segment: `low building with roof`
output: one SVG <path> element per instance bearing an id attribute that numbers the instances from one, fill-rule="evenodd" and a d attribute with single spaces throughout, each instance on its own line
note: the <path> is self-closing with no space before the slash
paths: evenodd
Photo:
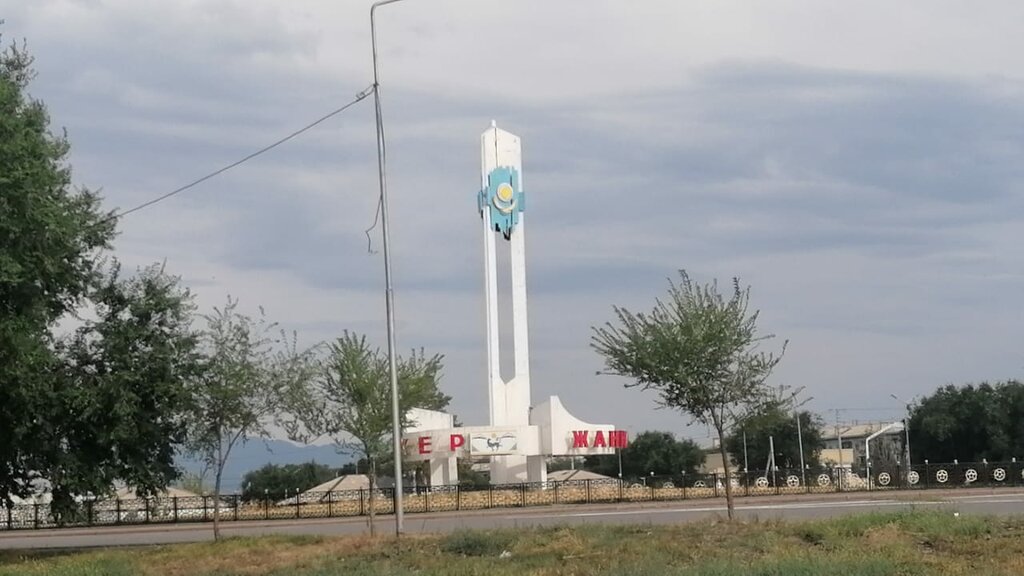
<path id="1" fill-rule="evenodd" d="M 585 470 L 577 469 L 571 469 L 567 470 L 560 470 L 548 473 L 547 478 L 548 482 L 566 482 L 570 481 L 599 480 L 612 480 L 611 477 Z"/>

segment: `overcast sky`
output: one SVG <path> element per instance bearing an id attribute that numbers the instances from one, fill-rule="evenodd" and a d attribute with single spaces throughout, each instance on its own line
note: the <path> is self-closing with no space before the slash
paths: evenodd
<path id="1" fill-rule="evenodd" d="M 479 184 L 479 135 L 493 119 L 523 140 L 534 400 L 557 394 L 572 413 L 586 421 L 704 436 L 679 414 L 654 409 L 653 396 L 622 388 L 623 380 L 595 374 L 603 362 L 589 347 L 590 327 L 612 318 L 612 305 L 648 309 L 680 267 L 702 281 L 738 276 L 751 286 L 762 329 L 790 342 L 773 383 L 805 387 L 811 409 L 840 409 L 843 421 L 900 417 L 901 402 L 945 384 L 1024 376 L 1024 145 L 1023 3 L 1012 1 L 814 1 L 408 0 L 379 12 L 383 106 L 387 125 L 399 348 L 421 347 L 447 356 L 444 386 L 464 423 L 486 424 L 482 241 L 475 197 Z M 32 94 L 48 103 L 54 127 L 68 129 L 76 184 L 102 189 L 108 208 L 129 208 L 233 161 L 348 102 L 371 83 L 368 1 L 345 0 L 0 0 L 3 40 L 26 38 L 39 72 Z M 129 269 L 163 259 L 196 293 L 204 311 L 235 295 L 249 311 L 259 306 L 310 344 L 354 329 L 385 346 L 382 256 L 368 253 L 364 229 L 372 224 L 377 192 L 372 104 L 367 100 L 289 144 L 175 198 L 123 219 L 114 252 Z"/>

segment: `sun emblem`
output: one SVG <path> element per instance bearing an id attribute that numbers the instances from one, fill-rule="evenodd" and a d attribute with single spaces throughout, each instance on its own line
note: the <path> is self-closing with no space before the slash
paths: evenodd
<path id="1" fill-rule="evenodd" d="M 489 210 L 491 226 L 495 231 L 499 232 L 507 239 L 511 238 L 512 231 L 517 225 L 519 221 L 519 214 L 524 210 L 524 194 L 519 188 L 519 173 L 514 167 L 502 166 L 494 169 L 487 177 L 487 185 L 479 194 L 479 207 L 482 215 Z"/>
<path id="2" fill-rule="evenodd" d="M 502 182 L 498 187 L 493 198 L 494 207 L 503 214 L 509 214 L 516 208 L 516 204 L 514 196 L 514 190 L 510 183 Z"/>

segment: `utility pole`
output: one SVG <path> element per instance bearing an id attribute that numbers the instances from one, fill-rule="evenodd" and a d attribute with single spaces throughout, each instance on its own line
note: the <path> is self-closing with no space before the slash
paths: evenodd
<path id="1" fill-rule="evenodd" d="M 912 464 L 910 444 L 909 427 L 909 416 L 910 404 L 906 402 L 896 394 L 892 393 L 890 397 L 904 404 L 907 414 L 903 421 L 904 425 L 906 446 L 906 452 L 907 468 L 909 471 Z"/>
<path id="2" fill-rule="evenodd" d="M 906 443 L 906 447 L 907 469 L 910 470 L 912 465 L 911 454 L 910 442 L 909 429 L 909 418 L 904 418 L 903 422 L 904 424 L 905 435 Z"/>
<path id="3" fill-rule="evenodd" d="M 796 414 L 796 420 L 798 436 L 798 444 L 800 455 L 800 463 L 802 483 L 806 487 L 806 471 L 803 448 L 800 415 L 798 411 Z"/>
<path id="4" fill-rule="evenodd" d="M 842 438 L 840 430 L 839 413 L 839 409 L 834 409 L 836 423 L 835 427 L 838 446 L 839 470 L 838 483 L 839 481 L 839 488 L 842 489 L 842 483 L 845 473 L 843 466 L 843 451 Z"/>
<path id="5" fill-rule="evenodd" d="M 747 439 L 745 429 L 743 432 L 743 440 L 744 462 L 744 471 L 746 474 L 749 470 L 748 466 L 747 449 Z"/>
<path id="6" fill-rule="evenodd" d="M 370 11 L 373 68 L 377 150 L 383 248 L 383 253 L 385 268 L 385 290 L 389 368 L 392 402 L 392 424 L 394 459 L 394 499 L 396 536 L 403 533 L 403 491 L 401 437 L 401 419 L 398 394 L 394 302 L 390 248 L 389 206 L 386 182 L 386 152 L 381 104 L 375 20 L 375 12 L 377 8 L 401 0 L 380 0 L 372 5 Z"/>

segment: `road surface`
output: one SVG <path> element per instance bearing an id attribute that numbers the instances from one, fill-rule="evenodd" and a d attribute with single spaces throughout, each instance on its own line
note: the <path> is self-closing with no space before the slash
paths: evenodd
<path id="1" fill-rule="evenodd" d="M 434 533 L 465 529 L 481 529 L 600 523 L 611 524 L 672 524 L 724 517 L 726 510 L 723 500 L 601 505 L 585 505 L 405 515 L 405 530 L 409 533 Z M 962 490 L 946 492 L 923 492 L 811 495 L 788 498 L 738 499 L 736 509 L 739 518 L 802 520 L 881 511 L 916 509 L 939 509 L 966 514 L 1004 515 L 1024 515 L 1024 492 L 1005 490 Z M 0 549 L 80 548 L 166 544 L 212 540 L 210 523 L 191 524 L 130 526 L 0 532 Z M 328 519 L 228 522 L 221 523 L 225 536 L 257 536 L 274 534 L 343 535 L 363 534 L 367 532 L 367 518 L 334 518 Z M 393 516 L 382 516 L 377 521 L 380 534 L 394 530 Z"/>

